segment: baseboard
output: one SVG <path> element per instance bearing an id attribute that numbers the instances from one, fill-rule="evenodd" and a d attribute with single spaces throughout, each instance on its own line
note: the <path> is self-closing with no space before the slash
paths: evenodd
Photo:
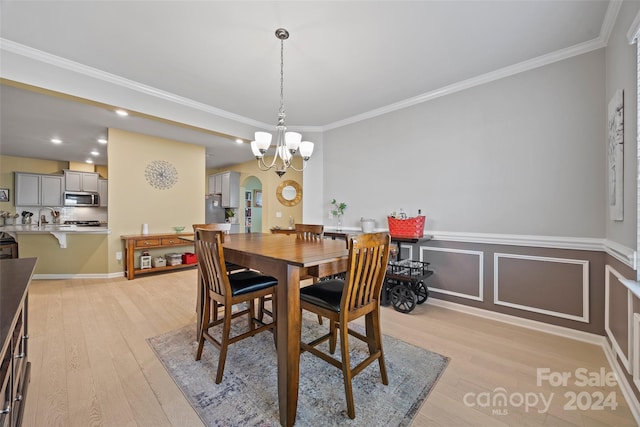
<path id="1" fill-rule="evenodd" d="M 118 272 L 114 273 L 105 273 L 83 274 L 34 274 L 32 278 L 34 280 L 52 280 L 75 279 L 102 279 L 119 278 L 124 276 L 124 272 Z"/>
<path id="2" fill-rule="evenodd" d="M 513 316 L 442 300 L 436 298 L 430 297 L 426 302 L 431 305 L 449 309 L 463 313 L 543 332 L 600 346 L 603 351 L 611 369 L 615 374 L 622 393 L 637 424 L 640 425 L 640 403 L 636 398 L 632 388 L 627 379 L 625 372 L 617 362 L 617 357 L 604 336 L 574 330 L 567 328 Z"/>
<path id="3" fill-rule="evenodd" d="M 584 342 L 600 346 L 602 346 L 606 341 L 605 337 L 598 335 L 568 328 L 505 314 L 477 308 L 442 300 L 436 298 L 430 297 L 426 302 L 431 305 L 442 307 L 468 314 L 518 326 Z"/>
<path id="4" fill-rule="evenodd" d="M 640 403 L 636 398 L 631 385 L 627 380 L 627 377 L 624 370 L 617 362 L 617 358 L 615 353 L 607 341 L 602 345 L 603 350 L 611 368 L 615 375 L 617 381 L 622 393 L 637 424 L 640 425 Z"/>

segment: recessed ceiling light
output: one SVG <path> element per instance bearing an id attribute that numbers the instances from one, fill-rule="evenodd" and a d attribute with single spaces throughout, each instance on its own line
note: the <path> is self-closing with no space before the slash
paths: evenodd
<path id="1" fill-rule="evenodd" d="M 97 141 L 102 144 L 107 144 L 107 142 L 108 142 L 106 138 L 99 138 Z"/>
<path id="2" fill-rule="evenodd" d="M 99 154 L 100 153 L 96 150 L 93 150 L 90 154 L 94 156 L 98 156 Z"/>
<path id="3" fill-rule="evenodd" d="M 61 144 L 62 142 L 62 140 L 58 138 L 52 138 L 51 141 L 52 143 L 57 144 Z"/>
<path id="4" fill-rule="evenodd" d="M 88 159 L 84 162 L 91 164 L 93 163 L 93 160 L 89 159 Z"/>
<path id="5" fill-rule="evenodd" d="M 119 109 L 115 111 L 117 115 L 124 117 L 124 116 L 128 116 L 129 114 L 128 112 L 124 110 Z"/>

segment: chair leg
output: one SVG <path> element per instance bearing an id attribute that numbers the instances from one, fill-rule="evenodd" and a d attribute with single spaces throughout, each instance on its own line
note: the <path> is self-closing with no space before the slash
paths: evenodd
<path id="1" fill-rule="evenodd" d="M 348 338 L 348 327 L 341 325 L 340 330 L 341 355 L 342 361 L 342 368 L 345 390 L 345 394 L 347 402 L 347 411 L 348 415 L 351 419 L 355 419 L 355 409 L 352 385 L 352 378 L 350 364 Z"/>
<path id="2" fill-rule="evenodd" d="M 384 355 L 382 343 L 382 337 L 380 324 L 379 320 L 379 316 L 376 316 L 375 320 L 376 326 L 374 332 L 376 338 L 376 344 L 380 351 L 380 355 L 378 359 L 380 370 L 382 382 L 384 385 L 388 385 L 388 380 Z"/>
<path id="3" fill-rule="evenodd" d="M 264 296 L 259 298 L 258 309 L 256 318 L 261 322 L 264 322 L 265 307 L 265 303 L 266 297 L 265 298 Z M 274 305 L 273 301 L 272 303 L 272 307 Z"/>
<path id="4" fill-rule="evenodd" d="M 249 324 L 248 325 L 249 331 L 253 331 L 255 328 L 254 318 L 255 316 L 255 301 L 256 300 L 252 299 L 248 302 L 249 306 L 248 319 Z"/>
<path id="5" fill-rule="evenodd" d="M 382 382 L 384 385 L 388 385 L 388 379 L 384 357 L 379 311 L 375 311 L 366 315 L 365 322 L 366 333 L 368 340 L 368 345 L 370 354 L 380 351 L 378 359 Z"/>
<path id="6" fill-rule="evenodd" d="M 337 322 L 333 320 L 329 320 L 330 324 L 329 329 L 330 335 L 331 335 L 329 343 L 330 350 L 330 354 L 334 354 L 335 352 L 337 341 Z"/>
<path id="7" fill-rule="evenodd" d="M 195 359 L 196 361 L 200 360 L 202 355 L 204 343 L 204 332 L 207 328 L 210 322 L 210 301 L 208 295 L 207 295 L 205 300 L 203 310 L 201 314 L 201 324 L 200 328 L 198 332 L 198 346 Z"/>
<path id="8" fill-rule="evenodd" d="M 229 344 L 229 340 L 231 331 L 232 309 L 231 304 L 225 304 L 224 309 L 224 317 L 222 335 L 221 339 L 220 354 L 218 364 L 218 366 L 215 383 L 220 384 L 222 380 L 225 362 L 226 362 L 226 357 Z"/>

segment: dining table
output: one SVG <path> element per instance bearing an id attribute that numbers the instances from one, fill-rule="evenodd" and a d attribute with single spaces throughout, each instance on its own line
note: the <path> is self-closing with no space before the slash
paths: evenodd
<path id="1" fill-rule="evenodd" d="M 282 426 L 293 426 L 296 418 L 300 372 L 299 368 L 301 331 L 300 278 L 306 276 L 323 277 L 347 271 L 348 251 L 344 241 L 328 239 L 310 240 L 297 239 L 294 235 L 262 233 L 245 233 L 243 234 L 227 234 L 224 238 L 223 249 L 225 261 L 259 271 L 263 274 L 275 277 L 278 282 L 276 290 L 276 328 L 279 418 Z"/>

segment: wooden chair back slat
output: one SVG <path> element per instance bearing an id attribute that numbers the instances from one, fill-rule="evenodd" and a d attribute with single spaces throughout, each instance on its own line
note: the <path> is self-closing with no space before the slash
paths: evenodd
<path id="1" fill-rule="evenodd" d="M 199 266 L 201 277 L 208 290 L 221 296 L 230 295 L 231 291 L 226 269 L 222 245 L 223 232 L 218 230 L 208 230 L 201 228 L 195 228 L 195 240 L 196 254 Z"/>
<path id="2" fill-rule="evenodd" d="M 388 233 L 370 233 L 356 236 L 349 240 L 349 267 L 347 273 L 341 304 L 341 312 L 345 315 L 350 311 L 375 303 L 379 299 L 388 261 L 390 245 L 390 237 Z"/>
<path id="3" fill-rule="evenodd" d="M 298 239 L 309 240 L 318 240 L 323 238 L 324 229 L 324 225 L 308 224 L 296 224 L 295 227 L 296 232 L 296 236 Z"/>

